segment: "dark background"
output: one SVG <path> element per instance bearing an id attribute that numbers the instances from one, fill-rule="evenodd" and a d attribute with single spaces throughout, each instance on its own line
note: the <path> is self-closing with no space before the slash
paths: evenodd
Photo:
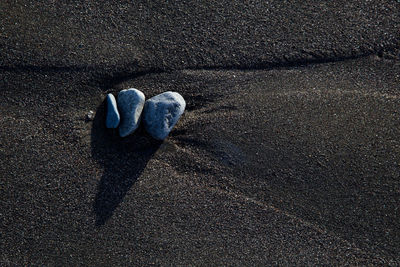
<path id="1" fill-rule="evenodd" d="M 400 66 L 399 62 L 400 34 L 400 4 L 396 1 L 251 1 L 244 3 L 225 1 L 162 2 L 100 1 L 64 4 L 57 1 L 1 1 L 0 6 L 0 208 L 0 265 L 247 265 L 333 265 L 400 264 L 400 242 L 399 208 L 400 200 Z M 165 142 L 156 142 L 141 128 L 130 137 L 121 140 L 115 132 L 104 128 L 104 97 L 130 87 L 143 91 L 147 98 L 168 90 L 180 92 L 187 102 L 186 112 Z M 84 119 L 90 110 L 97 112 L 94 121 Z"/>

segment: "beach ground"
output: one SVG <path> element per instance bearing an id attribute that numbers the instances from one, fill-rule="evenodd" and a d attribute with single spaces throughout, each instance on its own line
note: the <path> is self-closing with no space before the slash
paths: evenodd
<path id="1" fill-rule="evenodd" d="M 38 3 L 4 1 L 0 5 L 4 11 L 2 21 L 0 81 L 1 99 L 0 137 L 1 265 L 94 265 L 98 266 L 143 265 L 331 265 L 400 265 L 399 205 L 400 201 L 400 112 L 399 4 L 395 1 L 339 3 L 289 5 L 280 1 L 271 1 L 270 6 L 253 3 L 248 5 L 220 3 L 213 5 L 202 3 L 158 5 L 120 3 L 115 5 L 103 3 L 42 5 Z M 186 111 L 168 138 L 162 142 L 152 139 L 141 127 L 131 136 L 121 139 L 115 131 L 104 128 L 105 96 L 132 87 L 142 90 L 147 98 L 166 91 L 178 91 L 187 101 Z M 94 121 L 85 118 L 89 111 L 95 111 Z"/>

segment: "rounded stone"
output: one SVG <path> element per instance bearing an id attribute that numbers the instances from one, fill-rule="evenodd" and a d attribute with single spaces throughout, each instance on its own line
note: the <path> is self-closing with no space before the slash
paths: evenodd
<path id="1" fill-rule="evenodd" d="M 118 94 L 118 98 L 117 102 L 118 104 L 118 108 L 120 112 L 121 119 L 119 127 L 119 133 L 121 137 L 127 136 L 134 132 L 138 127 L 140 123 L 141 116 L 143 109 L 145 101 L 145 95 L 140 91 L 131 87 L 130 89 L 123 90 Z"/>
<path id="2" fill-rule="evenodd" d="M 181 116 L 184 112 L 186 105 L 184 98 L 178 93 L 169 91 L 158 95 L 151 98 L 145 102 L 144 111 L 144 122 L 145 128 L 150 135 L 154 138 L 160 140 L 164 140 L 168 135 L 176 124 Z"/>
<path id="3" fill-rule="evenodd" d="M 113 94 L 108 94 L 107 97 L 107 106 L 106 123 L 106 127 L 109 128 L 117 128 L 120 122 L 120 115 L 118 111 L 117 104 L 116 100 Z"/>

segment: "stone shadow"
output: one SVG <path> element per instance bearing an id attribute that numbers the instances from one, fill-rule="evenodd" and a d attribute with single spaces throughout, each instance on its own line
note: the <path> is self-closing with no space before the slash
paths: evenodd
<path id="1" fill-rule="evenodd" d="M 93 122 L 91 134 L 91 151 L 92 157 L 104 167 L 104 173 L 99 183 L 98 188 L 93 207 L 96 218 L 96 225 L 103 225 L 112 215 L 114 211 L 123 200 L 124 197 L 132 186 L 140 176 L 144 170 L 148 162 L 163 142 L 154 139 L 145 132 L 142 126 L 137 129 L 134 134 L 124 138 L 119 137 L 117 129 L 106 129 L 105 124 L 106 100 L 97 109 Z"/>

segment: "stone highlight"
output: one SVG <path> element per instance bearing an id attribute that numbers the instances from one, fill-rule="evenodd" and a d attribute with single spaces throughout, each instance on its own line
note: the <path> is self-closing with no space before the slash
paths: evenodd
<path id="1" fill-rule="evenodd" d="M 116 100 L 113 94 L 108 94 L 107 97 L 107 108 L 106 123 L 106 127 L 109 128 L 117 128 L 120 122 L 120 115 L 118 111 L 117 104 Z"/>
<path id="2" fill-rule="evenodd" d="M 181 116 L 184 112 L 186 105 L 184 98 L 178 93 L 169 91 L 158 95 L 151 98 L 145 102 L 144 111 L 144 122 L 145 128 L 150 135 L 154 138 L 160 140 L 164 140 L 168 135 L 176 124 Z"/>
<path id="3" fill-rule="evenodd" d="M 145 95 L 140 91 L 131 87 L 130 89 L 123 90 L 118 94 L 118 98 L 117 102 L 118 104 L 118 108 L 120 112 L 121 119 L 119 127 L 119 133 L 121 137 L 125 137 L 133 133 L 138 127 L 140 123 L 141 116 L 143 109 L 145 101 Z"/>

